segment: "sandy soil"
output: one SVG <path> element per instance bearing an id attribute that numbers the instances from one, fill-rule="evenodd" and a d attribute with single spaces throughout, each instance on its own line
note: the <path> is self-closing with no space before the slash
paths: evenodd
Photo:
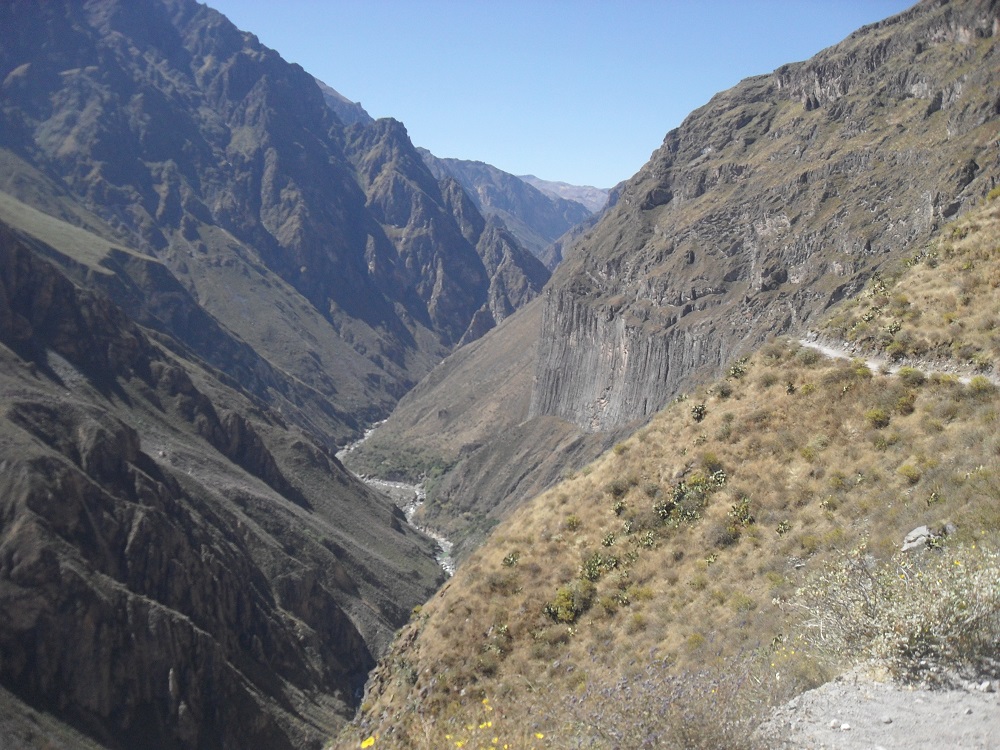
<path id="1" fill-rule="evenodd" d="M 768 746 L 780 750 L 802 749 L 857 750 L 971 750 L 1000 748 L 1000 693 L 990 692 L 1000 687 L 996 681 L 955 690 L 927 690 L 879 681 L 862 670 L 855 671 L 799 696 L 775 711 L 770 722 L 761 729 Z"/>

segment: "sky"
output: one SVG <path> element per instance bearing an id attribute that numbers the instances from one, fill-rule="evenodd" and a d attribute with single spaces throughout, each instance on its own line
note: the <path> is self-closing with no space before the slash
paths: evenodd
<path id="1" fill-rule="evenodd" d="M 905 10 L 910 0 L 280 0 L 206 0 L 238 26 L 353 101 L 358 101 L 373 117 L 393 117 L 403 122 L 413 142 L 438 156 L 483 161 L 516 175 L 533 174 L 543 179 L 609 188 L 637 172 L 671 129 L 717 93 L 747 77 L 770 72 L 785 63 L 805 60 L 860 27 Z"/>

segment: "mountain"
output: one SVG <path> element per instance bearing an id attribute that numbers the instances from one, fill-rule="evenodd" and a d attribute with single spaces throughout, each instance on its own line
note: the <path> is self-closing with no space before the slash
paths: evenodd
<path id="1" fill-rule="evenodd" d="M 518 177 L 528 184 L 549 195 L 581 203 L 593 213 L 598 213 L 605 207 L 610 190 L 586 186 L 578 186 L 559 181 L 550 181 L 541 179 L 533 175 L 523 175 Z"/>
<path id="2" fill-rule="evenodd" d="M 714 373 L 770 335 L 801 328 L 831 303 L 860 288 L 875 270 L 927 238 L 941 223 L 980 201 L 1000 176 L 1000 161 L 990 145 L 997 131 L 998 101 L 995 11 L 986 3 L 965 2 L 946 4 L 924 3 L 905 13 L 863 29 L 805 63 L 788 65 L 719 94 L 670 133 L 645 167 L 623 187 L 591 237 L 575 245 L 547 290 L 532 413 L 561 415 L 585 429 L 606 429 L 649 417 L 700 374 Z"/>
<path id="3" fill-rule="evenodd" d="M 7 155 L 6 189 L 15 197 L 43 211 L 59 190 L 110 225 L 114 238 L 162 261 L 202 308 L 281 369 L 329 395 L 345 411 L 366 421 L 385 414 L 394 402 L 463 337 L 488 301 L 490 280 L 465 293 L 469 278 L 490 276 L 453 216 L 432 223 L 424 239 L 460 260 L 439 268 L 407 268 L 413 250 L 385 212 L 387 199 L 418 221 L 425 204 L 404 191 L 415 182 L 400 179 L 395 192 L 382 197 L 379 216 L 375 216 L 353 162 L 344 151 L 348 128 L 332 113 L 314 79 L 205 6 L 174 0 L 131 4 L 107 2 L 83 9 L 73 3 L 11 6 L 5 10 L 3 132 L 0 144 Z M 34 34 L 48 34 L 60 49 L 45 55 L 26 41 Z M 361 122 L 350 127 L 375 129 L 367 141 L 378 147 L 382 124 Z M 268 316 L 264 326 L 248 313 L 250 300 Z M 358 430 L 356 423 L 329 427 L 339 437 Z M 421 185 L 435 182 L 418 159 Z M 441 298 L 441 293 L 461 290 L 462 303 Z M 536 282 L 517 278 L 514 283 L 537 290 Z"/>
<path id="4" fill-rule="evenodd" d="M 433 177 L 397 121 L 338 117 L 316 80 L 194 0 L 67 0 L 49 3 L 8 3 L 0 7 L 0 434 L 0 481 L 0 697 L 17 721 L 0 724 L 0 744 L 18 745 L 37 717 L 54 732 L 29 742 L 110 747 L 319 747 L 355 710 L 366 674 L 410 612 L 444 579 L 431 540 L 408 525 L 399 510 L 343 469 L 334 452 L 379 417 L 450 351 L 477 338 L 538 295 L 549 273 L 503 226 L 483 217 L 455 180 Z"/>
<path id="5" fill-rule="evenodd" d="M 535 359 L 518 381 L 530 388 L 530 409 L 519 424 L 523 440 L 530 443 L 532 422 L 542 431 L 553 417 L 572 425 L 580 435 L 634 430 L 678 395 L 724 372 L 726 367 L 772 335 L 803 330 L 830 305 L 860 290 L 871 276 L 926 241 L 941 224 L 974 206 L 1000 181 L 1000 162 L 994 145 L 1000 125 L 996 9 L 987 2 L 927 3 L 861 30 L 809 60 L 743 81 L 688 116 L 633 178 L 616 187 L 601 218 L 572 242 L 543 295 Z M 494 523 L 505 495 L 475 493 L 475 479 L 456 484 L 445 477 L 441 525 Z M 506 451 L 502 435 L 443 451 L 439 464 L 456 467 L 476 455 L 483 466 Z M 398 442 L 390 420 L 379 440 L 382 450 L 422 451 L 422 444 Z M 426 421 L 448 402 L 443 391 L 423 399 Z M 478 395 L 481 413 L 495 408 L 495 395 L 485 390 Z M 520 464 L 508 467 L 509 479 L 530 484 Z M 509 486 L 508 478 L 493 476 L 496 486 Z M 475 497 L 474 513 L 464 506 Z"/>
<path id="6" fill-rule="evenodd" d="M 562 258 L 552 253 L 551 246 L 557 239 L 590 216 L 594 211 L 580 202 L 546 193 L 517 177 L 482 162 L 436 157 L 425 149 L 420 149 L 421 156 L 437 178 L 450 177 L 458 181 L 467 192 L 484 215 L 499 217 L 525 247 L 542 260 L 551 271 Z"/>

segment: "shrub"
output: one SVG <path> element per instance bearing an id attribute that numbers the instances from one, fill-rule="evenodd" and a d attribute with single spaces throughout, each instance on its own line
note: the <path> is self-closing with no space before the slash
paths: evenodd
<path id="1" fill-rule="evenodd" d="M 609 482 L 606 488 L 606 492 L 616 499 L 623 497 L 629 491 L 629 484 L 624 478 L 617 478 Z"/>
<path id="2" fill-rule="evenodd" d="M 969 547 L 946 548 L 941 552 L 912 556 L 900 555 L 879 564 L 862 549 L 854 551 L 832 568 L 819 574 L 796 595 L 811 617 L 806 631 L 809 642 L 830 659 L 857 663 L 871 658 L 880 661 L 898 678 L 948 683 L 956 678 L 994 672 L 1000 635 L 1000 556 L 994 551 L 984 551 Z"/>
<path id="3" fill-rule="evenodd" d="M 897 471 L 909 484 L 916 484 L 920 480 L 922 475 L 920 469 L 913 465 L 908 463 L 900 466 Z"/>
<path id="4" fill-rule="evenodd" d="M 704 403 L 700 403 L 693 406 L 691 410 L 691 415 L 695 422 L 701 422 L 707 415 L 707 408 Z"/>
<path id="5" fill-rule="evenodd" d="M 869 425 L 876 429 L 882 429 L 888 426 L 890 422 L 890 418 L 889 414 L 885 409 L 879 408 L 875 408 L 868 410 L 865 414 L 865 418 Z"/>
<path id="6" fill-rule="evenodd" d="M 812 366 L 819 362 L 822 357 L 819 351 L 810 347 L 802 347 L 796 354 L 796 360 L 801 364 L 807 366 Z"/>
<path id="7" fill-rule="evenodd" d="M 912 367 L 904 366 L 898 370 L 897 375 L 904 384 L 913 387 L 919 387 L 925 383 L 926 377 L 923 372 L 918 369 Z"/>
<path id="8" fill-rule="evenodd" d="M 596 589 L 592 582 L 585 580 L 574 582 L 560 588 L 557 592 L 553 600 L 545 605 L 544 613 L 557 622 L 561 623 L 572 624 L 585 612 L 589 609 L 593 601 Z"/>
<path id="9" fill-rule="evenodd" d="M 749 359 L 745 357 L 739 359 L 731 365 L 728 371 L 728 376 L 735 379 L 741 378 L 746 374 L 748 367 Z"/>
<path id="10" fill-rule="evenodd" d="M 969 384 L 969 389 L 972 394 L 977 397 L 985 397 L 992 396 L 997 390 L 995 385 L 987 378 L 981 375 L 977 375 L 972 378 Z"/>

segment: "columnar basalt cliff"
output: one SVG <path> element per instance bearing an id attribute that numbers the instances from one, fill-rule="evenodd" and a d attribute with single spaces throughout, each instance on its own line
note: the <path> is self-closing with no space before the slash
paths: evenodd
<path id="1" fill-rule="evenodd" d="M 720 373 L 721 367 L 768 336 L 802 326 L 832 302 L 857 289 L 883 264 L 917 248 L 941 222 L 980 200 L 1000 179 L 1000 89 L 997 6 L 989 2 L 925 2 L 901 15 L 863 29 L 809 61 L 785 66 L 719 94 L 669 134 L 644 168 L 620 188 L 616 204 L 568 253 L 547 290 L 531 413 L 558 415 L 587 430 L 610 430 L 648 417 L 696 379 Z"/>

